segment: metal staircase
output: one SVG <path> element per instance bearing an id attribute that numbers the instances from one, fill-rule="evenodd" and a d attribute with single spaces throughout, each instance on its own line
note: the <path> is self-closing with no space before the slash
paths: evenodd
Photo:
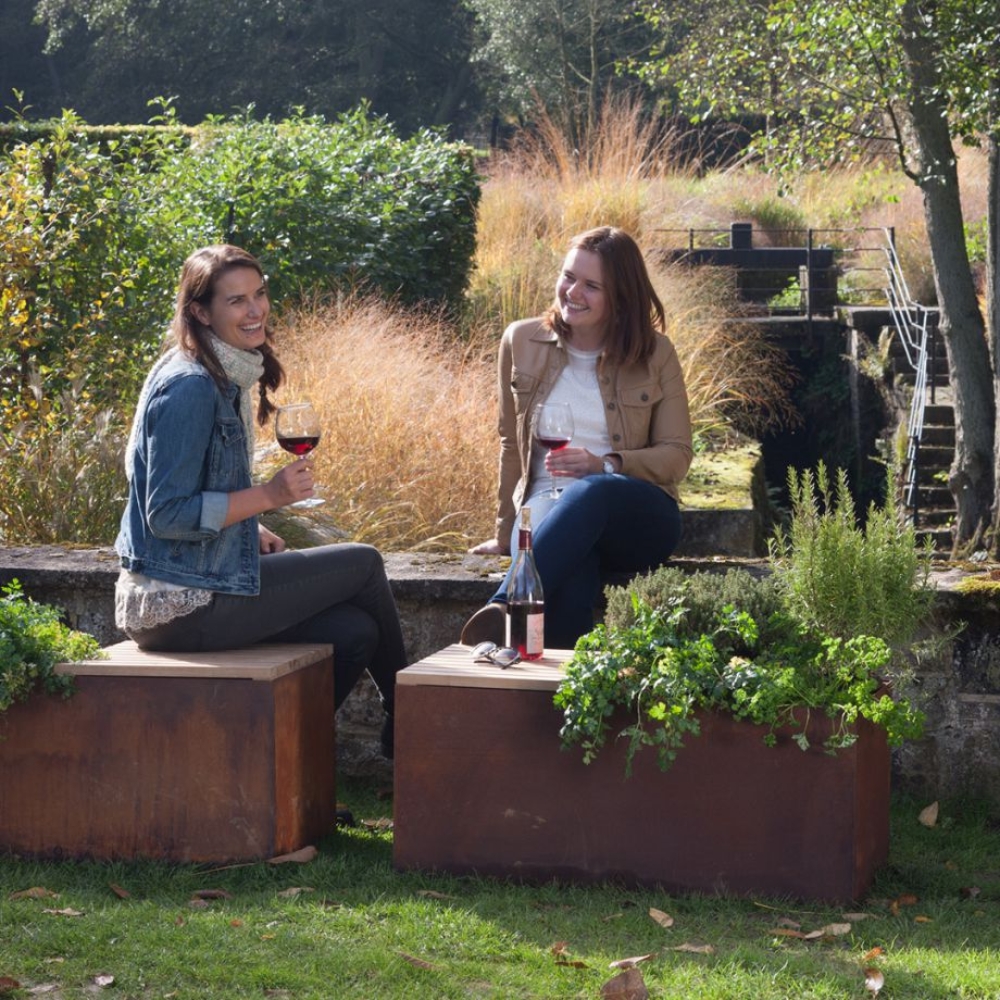
<path id="1" fill-rule="evenodd" d="M 901 483 L 902 501 L 920 537 L 930 537 L 936 551 L 949 551 L 953 542 L 950 526 L 955 514 L 954 502 L 947 485 L 947 476 L 954 456 L 955 429 L 947 360 L 941 338 L 937 335 L 938 311 L 915 302 L 910 295 L 898 258 L 892 232 L 885 230 L 886 296 L 898 346 L 896 357 L 896 383 L 910 387 L 910 406 L 906 434 L 906 452 Z"/>

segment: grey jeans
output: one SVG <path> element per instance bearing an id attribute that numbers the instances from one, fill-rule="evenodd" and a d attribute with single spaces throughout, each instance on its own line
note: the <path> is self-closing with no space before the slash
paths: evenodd
<path id="1" fill-rule="evenodd" d="M 393 712 L 395 673 L 407 664 L 398 614 L 379 551 L 369 545 L 351 544 L 330 545 L 261 556 L 261 586 L 257 596 L 240 596 L 216 593 L 210 604 L 174 621 L 131 635 L 142 650 L 172 652 L 200 652 L 239 647 L 262 641 L 331 643 L 334 647 L 335 700 L 339 708 L 363 671 L 367 669 L 379 691 L 387 711 Z"/>

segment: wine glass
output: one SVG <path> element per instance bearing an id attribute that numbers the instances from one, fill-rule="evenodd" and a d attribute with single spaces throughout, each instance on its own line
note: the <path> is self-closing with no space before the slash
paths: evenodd
<path id="1" fill-rule="evenodd" d="M 572 411 L 569 403 L 542 403 L 535 412 L 534 435 L 537 441 L 551 452 L 567 446 L 571 441 L 574 430 Z M 554 477 L 549 474 L 550 489 L 539 495 L 557 500 L 561 492 L 556 488 Z"/>
<path id="2" fill-rule="evenodd" d="M 321 428 L 319 418 L 311 404 L 307 402 L 279 406 L 276 413 L 275 426 L 276 440 L 280 447 L 296 457 L 302 457 L 308 454 L 318 445 L 321 435 Z M 311 508 L 326 502 L 318 496 L 301 500 L 289 505 L 296 508 Z"/>

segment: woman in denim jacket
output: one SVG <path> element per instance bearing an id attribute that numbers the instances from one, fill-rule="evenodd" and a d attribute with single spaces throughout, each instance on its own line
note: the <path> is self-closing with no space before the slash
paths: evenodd
<path id="1" fill-rule="evenodd" d="M 531 507 L 534 553 L 545 597 L 545 645 L 551 648 L 573 648 L 577 639 L 593 627 L 592 610 L 599 598 L 601 571 L 645 572 L 667 561 L 681 537 L 678 488 L 692 460 L 692 440 L 687 397 L 679 359 L 664 331 L 664 309 L 654 290 L 638 246 L 624 230 L 602 226 L 573 237 L 556 284 L 554 304 L 543 317 L 515 322 L 506 329 L 500 345 L 498 371 L 500 454 L 496 536 L 469 551 L 482 554 L 510 554 L 517 510 Z M 532 421 L 539 403 L 567 402 L 573 413 L 575 431 L 571 445 L 547 452 L 532 437 Z M 490 602 L 466 623 L 461 640 L 472 645 L 484 639 L 502 643 L 509 574 Z M 557 500 L 547 497 L 550 476 L 563 486 Z"/>
<path id="2" fill-rule="evenodd" d="M 335 697 L 338 708 L 366 668 L 378 687 L 386 714 L 383 726 L 383 753 L 392 756 L 393 678 L 406 662 L 399 620 L 380 554 L 370 546 L 347 543 L 288 552 L 282 539 L 258 522 L 258 515 L 313 495 L 313 466 L 308 457 L 291 462 L 265 483 L 254 485 L 251 478 L 256 423 L 264 427 L 275 408 L 268 395 L 282 383 L 284 372 L 273 350 L 268 293 L 261 265 L 249 254 L 234 246 L 216 245 L 193 252 L 182 269 L 173 324 L 174 346 L 154 365 L 142 389 L 126 454 L 129 494 L 116 545 L 123 566 L 116 588 L 116 624 L 145 650 L 197 652 L 236 647 L 260 641 L 332 643 L 335 647 Z"/>

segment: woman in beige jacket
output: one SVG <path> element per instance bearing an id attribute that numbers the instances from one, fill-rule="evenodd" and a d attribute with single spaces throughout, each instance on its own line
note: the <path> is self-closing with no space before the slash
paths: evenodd
<path id="1" fill-rule="evenodd" d="M 518 509 L 526 504 L 532 511 L 534 552 L 545 595 L 545 646 L 568 649 L 593 626 L 592 610 L 599 597 L 602 571 L 645 572 L 667 561 L 681 537 L 678 490 L 693 457 L 687 393 L 675 349 L 664 332 L 664 310 L 651 284 L 639 247 L 624 230 L 602 226 L 573 238 L 556 283 L 554 304 L 543 317 L 512 322 L 501 339 L 498 368 L 500 453 L 496 536 L 472 549 L 475 554 L 509 554 Z M 533 417 L 541 402 L 568 402 L 573 414 L 574 437 L 568 446 L 547 452 L 532 436 Z M 503 641 L 507 579 L 488 604 L 469 620 L 462 634 L 462 642 Z M 552 478 L 562 487 L 557 500 L 546 497 Z"/>

